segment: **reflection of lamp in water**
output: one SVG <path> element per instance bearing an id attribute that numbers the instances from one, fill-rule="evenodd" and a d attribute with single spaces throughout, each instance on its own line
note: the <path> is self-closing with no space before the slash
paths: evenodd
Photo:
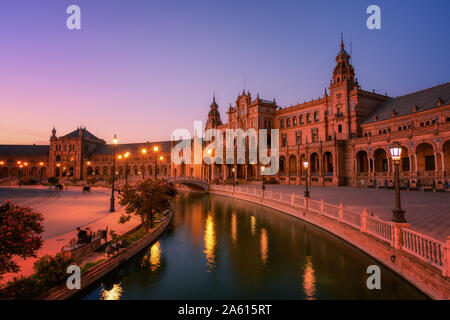
<path id="1" fill-rule="evenodd" d="M 114 284 L 114 285 L 111 290 L 107 290 L 103 289 L 102 294 L 102 299 L 105 300 L 120 300 L 121 295 L 123 290 L 121 286 L 121 283 L 117 283 L 119 284 Z"/>
<path id="2" fill-rule="evenodd" d="M 304 272 L 303 277 L 303 289 L 305 293 L 307 301 L 308 300 L 313 300 L 315 299 L 314 295 L 316 290 L 315 284 L 316 280 L 315 277 L 315 273 L 312 262 L 311 256 L 307 256 L 306 259 L 306 263 Z"/>
<path id="3" fill-rule="evenodd" d="M 261 249 L 261 259 L 263 264 L 265 265 L 266 261 L 267 263 L 268 253 L 268 239 L 267 232 L 265 228 L 262 228 L 261 231 L 260 245 Z"/>
<path id="4" fill-rule="evenodd" d="M 210 270 L 214 269 L 215 267 L 215 253 L 216 237 L 214 227 L 214 223 L 213 218 L 211 213 L 209 213 L 206 222 L 204 238 L 204 245 L 205 247 L 204 252 L 206 256 L 207 264 Z"/>
<path id="5" fill-rule="evenodd" d="M 231 238 L 234 244 L 236 244 L 237 240 L 237 225 L 236 214 L 233 210 L 231 218 Z"/>
<path id="6" fill-rule="evenodd" d="M 254 216 L 250 216 L 250 227 L 252 235 L 255 235 L 256 227 L 256 218 Z"/>
<path id="7" fill-rule="evenodd" d="M 160 242 L 158 241 L 157 243 L 153 244 L 150 250 L 150 267 L 151 271 L 155 271 L 159 269 L 160 265 L 161 253 Z"/>

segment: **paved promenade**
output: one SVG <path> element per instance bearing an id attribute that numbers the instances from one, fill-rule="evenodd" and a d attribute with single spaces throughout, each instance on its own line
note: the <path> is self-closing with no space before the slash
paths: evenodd
<path id="1" fill-rule="evenodd" d="M 45 215 L 43 223 L 45 230 L 42 236 L 44 242 L 42 247 L 38 252 L 38 258 L 46 254 L 54 255 L 61 251 L 62 246 L 68 243 L 69 240 L 76 237 L 76 227 L 88 227 L 94 231 L 108 227 L 109 230 L 113 229 L 119 234 L 123 234 L 139 224 L 140 220 L 134 217 L 126 224 L 118 224 L 119 218 L 125 210 L 119 206 L 116 198 L 116 212 L 112 213 L 109 212 L 109 206 L 110 190 L 97 188 L 92 189 L 90 193 L 83 193 L 80 187 L 58 192 L 46 187 L 0 187 L 0 203 L 8 199 L 14 203 L 31 207 Z M 32 258 L 29 259 L 15 258 L 21 268 L 20 273 L 10 274 L 5 274 L 0 284 L 5 283 L 15 277 L 22 275 L 26 276 L 31 275 L 33 271 L 32 267 L 36 259 Z"/>
<path id="2" fill-rule="evenodd" d="M 406 219 L 411 225 L 411 229 L 430 236 L 438 240 L 445 241 L 446 237 L 450 235 L 450 193 L 446 192 L 437 192 L 407 191 L 401 190 L 402 207 L 406 212 Z M 363 208 L 367 208 L 369 212 L 385 220 L 391 220 L 392 216 L 392 210 L 395 206 L 394 189 L 373 189 L 346 187 L 317 187 L 310 188 L 310 195 L 313 200 L 320 200 L 323 198 L 325 202 L 337 205 L 341 202 L 348 208 L 363 212 Z M 265 190 L 272 190 L 276 192 L 284 192 L 288 194 L 296 193 L 303 196 L 304 186 L 288 185 L 273 185 L 267 184 Z M 261 188 L 261 184 L 245 184 L 244 186 Z"/>

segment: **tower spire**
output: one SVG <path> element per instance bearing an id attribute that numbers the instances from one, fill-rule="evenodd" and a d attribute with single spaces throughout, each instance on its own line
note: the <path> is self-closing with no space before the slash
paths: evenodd
<path id="1" fill-rule="evenodd" d="M 341 49 L 344 49 L 343 34 L 342 32 L 341 34 L 341 45 L 340 43 Z"/>

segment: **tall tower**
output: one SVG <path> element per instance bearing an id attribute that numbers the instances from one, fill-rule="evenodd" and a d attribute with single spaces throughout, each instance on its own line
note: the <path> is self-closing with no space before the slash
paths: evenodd
<path id="1" fill-rule="evenodd" d="M 212 103 L 210 106 L 210 110 L 208 114 L 208 119 L 205 126 L 206 129 L 215 128 L 218 126 L 222 125 L 222 123 L 219 111 L 218 110 L 218 106 L 215 100 L 215 96 L 214 94 Z"/>
<path id="2" fill-rule="evenodd" d="M 336 58 L 336 62 L 337 64 L 334 69 L 333 74 L 331 86 L 339 86 L 343 84 L 347 85 L 349 87 L 353 87 L 355 83 L 355 76 L 354 69 L 350 62 L 350 56 L 345 50 L 342 36 L 341 34 L 341 39 L 340 50 Z"/>
<path id="3" fill-rule="evenodd" d="M 333 71 L 330 87 L 330 93 L 331 117 L 327 117 L 331 122 L 331 129 L 329 134 L 333 133 L 336 138 L 340 140 L 344 140 L 349 138 L 357 132 L 355 107 L 357 102 L 355 100 L 355 90 L 358 90 L 358 84 L 355 78 L 355 74 L 354 69 L 350 62 L 350 56 L 345 49 L 343 39 L 341 34 L 340 50 L 336 57 L 336 65 Z"/>

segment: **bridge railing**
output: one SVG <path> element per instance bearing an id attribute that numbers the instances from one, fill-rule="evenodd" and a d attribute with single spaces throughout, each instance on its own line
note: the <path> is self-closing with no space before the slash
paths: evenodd
<path id="1" fill-rule="evenodd" d="M 243 196 L 249 200 L 257 203 L 280 204 L 297 209 L 305 209 L 351 227 L 357 232 L 363 233 L 373 236 L 395 248 L 406 252 L 415 256 L 429 264 L 441 270 L 442 274 L 448 278 L 450 275 L 450 235 L 445 243 L 409 229 L 406 225 L 383 220 L 377 217 L 370 215 L 366 209 L 360 212 L 347 208 L 341 203 L 338 206 L 321 201 L 313 200 L 294 193 L 290 194 L 279 192 L 275 192 L 271 190 L 265 191 L 254 187 L 242 186 L 220 185 L 210 185 L 210 190 L 223 192 L 224 194 Z"/>

